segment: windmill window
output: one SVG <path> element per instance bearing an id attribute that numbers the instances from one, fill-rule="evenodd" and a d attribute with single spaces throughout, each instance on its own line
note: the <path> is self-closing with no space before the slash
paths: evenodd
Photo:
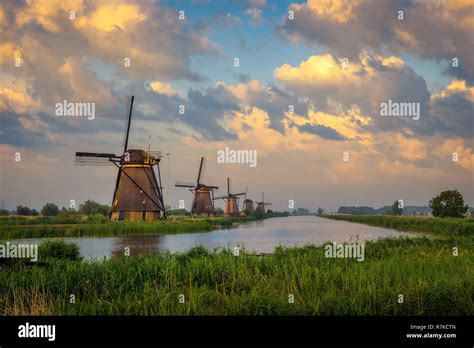
<path id="1" fill-rule="evenodd" d="M 118 199 L 117 199 L 114 204 L 116 207 L 118 203 Z"/>
<path id="2" fill-rule="evenodd" d="M 142 204 L 146 204 L 145 198 L 144 200 L 143 198 Z"/>

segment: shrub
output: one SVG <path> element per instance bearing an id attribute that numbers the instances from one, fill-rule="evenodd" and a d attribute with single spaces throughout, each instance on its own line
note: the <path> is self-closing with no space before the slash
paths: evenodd
<path id="1" fill-rule="evenodd" d="M 58 215 L 59 211 L 59 209 L 57 205 L 53 203 L 46 203 L 41 210 L 41 214 L 44 216 L 54 216 Z"/>
<path id="2" fill-rule="evenodd" d="M 62 240 L 57 240 L 53 241 L 48 241 L 43 243 L 39 245 L 38 252 L 40 260 L 55 259 L 68 260 L 75 261 L 82 260 L 80 253 L 79 247 L 72 243 L 67 243 Z"/>
<path id="3" fill-rule="evenodd" d="M 456 190 L 448 190 L 442 192 L 437 196 L 432 199 L 429 203 L 429 207 L 433 209 L 432 214 L 436 217 L 452 217 L 456 218 L 460 217 L 464 217 L 469 208 L 467 205 L 464 205 L 464 201 L 462 196 L 460 192 Z"/>

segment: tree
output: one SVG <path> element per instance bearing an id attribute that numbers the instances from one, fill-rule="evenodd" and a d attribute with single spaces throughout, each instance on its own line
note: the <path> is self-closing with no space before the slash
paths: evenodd
<path id="1" fill-rule="evenodd" d="M 71 208 L 62 207 L 59 212 L 58 214 L 61 215 L 71 215 L 76 214 L 76 213 L 75 209 Z"/>
<path id="2" fill-rule="evenodd" d="M 309 210 L 305 208 L 298 208 L 297 211 L 297 215 L 309 215 Z"/>
<path id="3" fill-rule="evenodd" d="M 27 216 L 32 215 L 36 215 L 33 213 L 37 212 L 35 209 L 31 209 L 25 206 L 18 205 L 16 209 L 16 214 L 18 215 Z"/>
<path id="4" fill-rule="evenodd" d="M 320 207 L 318 207 L 317 214 L 317 215 L 321 216 L 323 214 L 324 210 Z"/>
<path id="5" fill-rule="evenodd" d="M 170 209 L 169 211 L 168 209 L 168 214 L 171 215 L 188 216 L 189 216 L 192 214 L 185 209 Z"/>
<path id="6" fill-rule="evenodd" d="M 59 209 L 57 205 L 53 203 L 46 203 L 41 210 L 41 214 L 44 216 L 54 216 L 58 215 L 59 211 Z"/>
<path id="7" fill-rule="evenodd" d="M 403 213 L 403 209 L 399 200 L 398 200 L 394 202 L 392 206 L 392 214 L 395 215 L 402 215 Z"/>
<path id="8" fill-rule="evenodd" d="M 464 205 L 464 200 L 460 192 L 456 190 L 448 190 L 442 192 L 437 196 L 431 199 L 429 203 L 429 207 L 432 208 L 432 215 L 436 217 L 455 217 L 462 218 L 465 214 L 469 208 L 468 205 Z"/>
<path id="9" fill-rule="evenodd" d="M 215 209 L 215 215 L 218 216 L 223 216 L 224 214 L 224 210 L 222 208 L 218 207 L 216 208 Z"/>
<path id="10" fill-rule="evenodd" d="M 265 215 L 263 211 L 263 209 L 256 209 L 253 214 L 253 216 L 254 216 L 258 219 L 262 219 Z"/>
<path id="11" fill-rule="evenodd" d="M 9 211 L 6 209 L 0 209 L 0 216 L 7 216 L 9 215 Z"/>
<path id="12" fill-rule="evenodd" d="M 110 213 L 111 207 L 107 205 L 102 205 L 98 203 L 94 200 L 87 200 L 79 205 L 79 213 L 87 215 L 94 215 L 98 214 L 107 216 Z"/>

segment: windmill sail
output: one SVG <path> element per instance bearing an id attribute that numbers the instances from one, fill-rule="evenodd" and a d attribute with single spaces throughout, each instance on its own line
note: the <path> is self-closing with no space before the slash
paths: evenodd
<path id="1" fill-rule="evenodd" d="M 75 165 L 102 166 L 108 166 L 113 165 L 113 160 L 119 160 L 119 157 L 114 154 L 104 153 L 77 152 L 76 151 L 75 158 Z"/>
<path id="2" fill-rule="evenodd" d="M 204 157 L 201 157 L 201 159 L 197 175 L 196 183 L 195 184 L 187 182 L 176 182 L 175 187 L 181 187 L 188 188 L 194 195 L 191 211 L 193 216 L 214 216 L 215 214 L 213 199 L 214 190 L 218 190 L 218 186 L 209 186 L 201 182 L 204 168 Z"/>
<path id="3" fill-rule="evenodd" d="M 128 147 L 129 134 L 131 123 L 132 112 L 134 100 L 134 96 L 127 96 L 126 99 L 126 124 L 124 138 L 124 148 L 123 152 L 125 153 L 127 151 Z"/>
<path id="4" fill-rule="evenodd" d="M 114 220 L 151 220 L 159 218 L 166 218 L 166 210 L 164 204 L 160 178 L 159 185 L 154 170 L 154 166 L 157 166 L 159 175 L 159 163 L 162 156 L 160 151 L 148 151 L 129 149 L 128 144 L 131 125 L 134 96 L 127 96 L 126 103 L 126 117 L 123 149 L 124 153 L 120 156 L 108 153 L 77 152 L 75 158 L 75 165 L 90 165 L 94 166 L 103 165 L 116 165 L 118 172 L 114 192 L 110 217 Z"/>
<path id="5" fill-rule="evenodd" d="M 264 215 L 265 213 L 265 206 L 268 205 L 273 205 L 270 203 L 266 203 L 264 199 L 264 194 L 262 191 L 262 201 L 260 202 L 256 202 L 257 204 L 256 210 L 259 211 L 261 211 Z"/>
<path id="6" fill-rule="evenodd" d="M 239 216 L 240 214 L 238 207 L 239 206 L 238 197 L 239 196 L 245 195 L 245 192 L 239 193 L 234 194 L 229 191 L 231 191 L 230 186 L 230 178 L 227 178 L 227 195 L 214 198 L 214 200 L 220 199 L 224 199 L 225 201 L 225 211 L 224 211 L 226 216 Z"/>

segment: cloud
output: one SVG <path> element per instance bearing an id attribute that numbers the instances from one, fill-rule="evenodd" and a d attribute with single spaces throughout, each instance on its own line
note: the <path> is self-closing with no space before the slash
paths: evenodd
<path id="1" fill-rule="evenodd" d="M 39 127 L 48 127 L 48 138 L 60 139 L 66 133 L 76 132 L 93 133 L 116 130 L 122 125 L 125 113 L 124 95 L 133 93 L 147 95 L 144 81 L 148 81 L 153 94 L 150 99 L 161 103 L 160 107 L 168 114 L 178 111 L 178 106 L 185 103 L 166 81 L 175 79 L 200 80 L 201 76 L 189 69 L 190 57 L 195 54 L 210 55 L 218 54 L 214 44 L 205 37 L 193 32 L 191 24 L 178 19 L 176 10 L 149 2 L 134 3 L 127 1 L 95 1 L 87 2 L 80 0 L 48 1 L 30 1 L 21 2 L 1 2 L 0 13 L 4 21 L 0 22 L 1 35 L 0 40 L 0 108 L 8 112 L 8 127 L 16 130 L 23 126 L 26 132 Z M 96 121 L 88 122 L 74 118 L 58 118 L 54 116 L 55 104 L 64 100 L 75 102 L 90 102 L 96 104 Z M 149 114 L 154 107 L 143 103 L 144 110 L 136 109 L 136 118 L 145 118 L 145 110 Z M 110 76 L 101 75 L 104 67 L 93 67 L 98 62 L 112 71 Z M 15 58 L 21 58 L 21 67 L 15 67 Z M 124 58 L 130 58 L 130 67 L 124 66 Z M 14 138 L 9 136 L 5 141 L 19 143 Z M 75 19 L 71 19 L 71 11 L 75 11 Z M 14 114 L 20 121 L 14 122 Z M 25 140 L 25 147 L 31 143 Z M 135 88 L 127 90 L 132 84 Z"/>
<path id="2" fill-rule="evenodd" d="M 364 122 L 365 127 L 373 127 L 375 131 L 385 131 L 402 130 L 406 128 L 413 129 L 417 131 L 427 130 L 418 124 L 426 121 L 429 109 L 428 105 L 430 96 L 425 80 L 414 72 L 412 68 L 406 65 L 402 59 L 394 56 L 387 57 L 379 55 L 372 55 L 365 52 L 360 54 L 357 60 L 349 60 L 348 64 L 341 58 L 337 58 L 329 54 L 313 56 L 301 62 L 299 66 L 293 66 L 285 64 L 275 69 L 274 76 L 285 86 L 286 90 L 291 90 L 297 97 L 309 99 L 314 110 L 335 114 L 340 114 L 356 106 L 360 111 L 361 118 L 371 118 L 372 123 Z M 415 102 L 420 104 L 422 122 L 417 122 L 410 118 L 392 118 L 380 116 L 380 105 L 389 101 L 397 102 Z"/>
<path id="3" fill-rule="evenodd" d="M 259 25 L 263 24 L 263 15 L 262 8 L 266 6 L 266 0 L 248 0 L 244 2 L 245 7 L 244 12 L 244 14 L 250 17 L 250 21 L 252 25 Z"/>
<path id="4" fill-rule="evenodd" d="M 0 131 L 0 144 L 5 145 L 11 145 L 17 147 L 38 147 L 51 146 L 52 144 L 51 139 L 48 138 L 48 133 L 43 129 L 38 129 L 35 117 L 27 113 L 19 113 L 9 110 L 2 110 L 0 113 L 1 126 Z"/>
<path id="5" fill-rule="evenodd" d="M 377 1 L 376 7 L 371 0 L 309 0 L 303 4 L 293 3 L 288 8 L 294 12 L 294 19 L 284 18 L 277 29 L 285 37 L 294 41 L 301 40 L 326 47 L 333 54 L 354 59 L 365 50 L 371 49 L 379 53 L 399 54 L 405 52 L 428 59 L 451 61 L 453 57 L 459 58 L 461 69 L 447 69 L 454 75 L 472 82 L 474 78 L 474 35 L 474 5 L 473 1 L 457 0 L 435 1 L 405 1 L 385 0 Z M 398 19 L 399 11 L 403 11 L 403 20 Z"/>
<path id="6" fill-rule="evenodd" d="M 64 62 L 72 57 L 95 57 L 114 65 L 115 69 L 129 78 L 142 79 L 168 80 L 181 78 L 196 81 L 202 77 L 189 69 L 190 56 L 194 54 L 209 55 L 218 54 L 215 45 L 205 37 L 193 33 L 190 23 L 178 19 L 176 10 L 149 2 L 132 3 L 127 1 L 96 1 L 86 3 L 81 0 L 66 1 L 28 1 L 24 4 L 19 3 L 2 5 L 2 10 L 9 19 L 2 28 L 2 37 L 0 41 L 0 61 L 11 68 L 11 58 L 20 52 L 25 61 L 26 75 L 37 80 L 49 77 L 41 74 L 34 66 L 42 66 L 41 61 L 48 61 L 50 68 L 56 72 Z M 76 19 L 70 20 L 70 10 L 75 10 Z M 130 66 L 126 66 L 125 59 L 130 59 Z"/>
<path id="7" fill-rule="evenodd" d="M 449 139 L 445 140 L 442 144 L 435 148 L 433 152 L 441 161 L 450 163 L 455 166 L 459 166 L 470 173 L 471 177 L 474 170 L 474 154 L 473 149 L 467 147 L 462 139 L 456 138 L 454 139 Z M 454 155 L 455 153 L 457 157 L 457 161 L 453 161 Z"/>
<path id="8" fill-rule="evenodd" d="M 304 132 L 317 135 L 323 138 L 331 140 L 344 140 L 344 136 L 343 138 L 335 129 L 321 125 L 316 125 L 304 124 L 306 125 L 299 126 L 299 130 L 303 132 Z"/>
<path id="9" fill-rule="evenodd" d="M 159 94 L 164 94 L 170 96 L 176 95 L 177 93 L 171 86 L 171 85 L 159 82 L 160 81 L 156 81 L 151 83 L 150 84 L 150 88 L 155 92 Z"/>
<path id="10" fill-rule="evenodd" d="M 252 7 L 251 8 L 247 8 L 244 12 L 245 14 L 249 16 L 252 24 L 255 25 L 259 25 L 263 23 L 263 21 L 262 10 Z"/>
<path id="11" fill-rule="evenodd" d="M 474 87 L 467 84 L 466 81 L 454 80 L 443 90 L 437 94 L 431 96 L 430 107 L 432 116 L 441 121 L 443 125 L 443 132 L 449 135 L 453 135 L 465 138 L 472 138 L 474 133 Z"/>

